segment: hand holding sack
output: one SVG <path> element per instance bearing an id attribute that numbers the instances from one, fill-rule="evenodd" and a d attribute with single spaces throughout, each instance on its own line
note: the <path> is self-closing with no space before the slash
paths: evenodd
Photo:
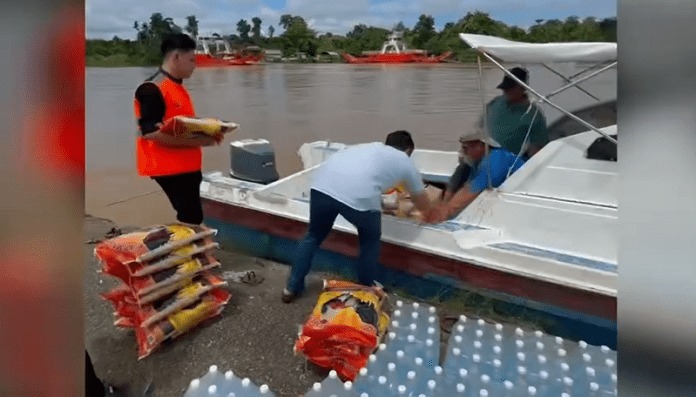
<path id="1" fill-rule="evenodd" d="M 239 124 L 214 118 L 198 118 L 192 117 L 176 116 L 165 121 L 160 131 L 166 134 L 184 138 L 209 137 L 214 137 L 219 143 L 223 139 L 225 134 L 232 132 L 239 128 Z"/>
<path id="2" fill-rule="evenodd" d="M 102 264 L 102 272 L 119 279 L 122 284 L 101 295 L 114 306 L 115 326 L 134 329 L 138 347 L 139 359 L 146 357 L 163 342 L 177 337 L 207 320 L 220 314 L 231 297 L 231 293 L 221 288 L 228 283 L 209 272 L 221 264 L 212 256 L 212 251 L 220 247 L 211 238 L 217 231 L 202 227 L 179 224 L 168 224 L 144 229 L 112 238 L 96 245 L 95 254 Z"/>
<path id="3" fill-rule="evenodd" d="M 409 194 L 405 193 L 394 197 L 396 193 L 392 193 L 391 202 L 388 202 L 383 195 L 383 208 L 385 208 L 385 213 L 401 218 L 405 218 L 421 222 L 424 220 L 422 214 L 417 209 L 411 200 Z M 441 201 L 443 190 L 430 185 L 427 185 L 425 191 L 433 207 L 436 207 Z"/>

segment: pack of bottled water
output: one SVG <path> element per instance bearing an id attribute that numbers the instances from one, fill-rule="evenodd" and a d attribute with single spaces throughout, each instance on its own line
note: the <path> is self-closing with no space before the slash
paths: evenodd
<path id="1" fill-rule="evenodd" d="M 440 323 L 435 307 L 419 303 L 406 303 L 399 300 L 393 312 L 388 334 L 354 381 L 342 382 L 334 370 L 321 382 L 317 382 L 305 393 L 305 397 L 437 397 L 441 396 L 510 397 L 558 396 L 563 397 L 605 397 L 616 396 L 616 352 L 605 346 L 592 346 L 582 341 L 578 343 L 545 334 L 540 331 L 526 331 L 513 325 L 504 325 L 461 316 L 453 327 L 444 356 L 440 359 Z M 221 374 L 214 365 L 206 375 L 191 382 L 186 397 L 210 396 L 239 397 L 274 396 L 267 386 L 258 387 L 246 379 L 238 380 L 231 371 Z"/>
<path id="2" fill-rule="evenodd" d="M 214 365 L 209 367 L 208 372 L 200 378 L 193 379 L 184 395 L 186 397 L 275 397 L 267 385 L 258 386 L 253 383 L 247 378 L 239 379 L 232 371 L 220 372 L 217 366 Z"/>

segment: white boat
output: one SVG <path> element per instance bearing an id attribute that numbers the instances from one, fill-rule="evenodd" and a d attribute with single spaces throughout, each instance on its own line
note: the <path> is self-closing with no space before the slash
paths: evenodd
<path id="1" fill-rule="evenodd" d="M 383 216 L 381 264 L 387 269 L 386 283 L 405 289 L 417 295 L 431 296 L 454 289 L 470 290 L 547 315 L 561 322 L 555 333 L 611 346 L 616 345 L 617 247 L 618 242 L 617 203 L 617 163 L 615 159 L 595 159 L 586 157 L 588 148 L 599 139 L 616 144 L 616 123 L 599 128 L 589 123 L 595 111 L 569 112 L 553 103 L 546 97 L 525 85 L 534 97 L 561 111 L 566 117 L 554 124 L 556 139 L 547 145 L 498 188 L 485 191 L 456 218 L 437 225 L 426 225 L 388 215 Z M 304 144 L 299 151 L 305 169 L 293 175 L 271 182 L 235 175 L 229 177 L 220 173 L 206 174 L 201 189 L 207 222 L 219 230 L 221 239 L 251 253 L 289 263 L 293 257 L 295 244 L 305 232 L 309 213 L 308 196 L 312 174 L 331 154 L 348 146 L 342 143 L 322 141 Z M 584 81 L 616 65 L 616 43 L 566 43 L 538 44 L 520 43 L 487 36 L 461 34 L 462 40 L 510 75 L 499 62 L 548 64 L 554 62 L 578 62 L 609 63 L 575 82 Z M 346 272 L 357 253 L 357 231 L 340 216 L 314 262 L 314 269 Z M 457 164 L 457 153 L 417 149 L 411 156 L 427 182 L 446 183 Z M 242 155 L 237 164 L 249 164 L 251 158 L 270 167 L 274 158 L 266 140 L 248 140 L 233 143 L 233 157 Z M 586 128 L 578 134 L 568 127 L 568 119 Z M 552 94 L 575 86 L 570 83 Z M 601 104 L 605 110 L 614 105 Z"/>

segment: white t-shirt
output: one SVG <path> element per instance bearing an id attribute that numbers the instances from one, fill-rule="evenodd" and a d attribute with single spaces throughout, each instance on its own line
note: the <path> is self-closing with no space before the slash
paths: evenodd
<path id="1" fill-rule="evenodd" d="M 421 175 L 408 155 L 404 152 L 379 142 L 351 146 L 335 153 L 322 163 L 315 172 L 312 188 L 329 196 L 358 211 L 381 210 L 381 195 L 389 189 L 403 183 L 405 188 L 412 194 L 418 194 L 423 192 L 425 188 Z"/>

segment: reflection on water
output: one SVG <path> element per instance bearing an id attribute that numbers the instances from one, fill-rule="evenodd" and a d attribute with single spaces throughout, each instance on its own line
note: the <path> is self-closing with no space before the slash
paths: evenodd
<path id="1" fill-rule="evenodd" d="M 283 176 L 298 171 L 302 165 L 295 152 L 303 142 L 325 139 L 349 143 L 382 140 L 387 133 L 399 129 L 411 130 L 418 147 L 451 150 L 457 147 L 457 137 L 476 120 L 482 107 L 478 87 L 478 69 L 461 65 L 358 65 L 336 64 L 302 65 L 269 64 L 225 69 L 199 69 L 185 84 L 189 88 L 199 115 L 223 118 L 241 124 L 241 129 L 221 146 L 204 149 L 204 169 L 226 172 L 229 168 L 229 142 L 234 139 L 261 138 L 270 140 L 276 150 L 279 173 Z M 88 68 L 86 78 L 87 122 L 87 211 L 93 214 L 149 223 L 148 215 L 137 205 L 104 206 L 115 201 L 156 190 L 154 182 L 137 176 L 134 165 L 134 141 L 136 126 L 133 116 L 133 93 L 138 84 L 153 73 L 157 68 Z M 603 101 L 616 97 L 616 73 L 612 70 L 580 85 Z M 544 68 L 530 66 L 530 85 L 542 93 L 549 93 L 566 84 L 560 78 Z M 562 106 L 574 109 L 594 103 L 593 99 L 576 88 L 559 94 L 555 99 Z M 484 78 L 487 100 L 500 93 L 495 87 L 504 75 L 496 69 L 485 69 Z M 152 198 L 159 208 L 149 208 L 154 220 L 168 215 L 167 203 L 160 198 Z M 555 69 L 567 76 L 577 73 L 581 69 L 574 65 L 561 65 Z M 550 122 L 561 114 L 545 104 L 542 108 Z"/>

